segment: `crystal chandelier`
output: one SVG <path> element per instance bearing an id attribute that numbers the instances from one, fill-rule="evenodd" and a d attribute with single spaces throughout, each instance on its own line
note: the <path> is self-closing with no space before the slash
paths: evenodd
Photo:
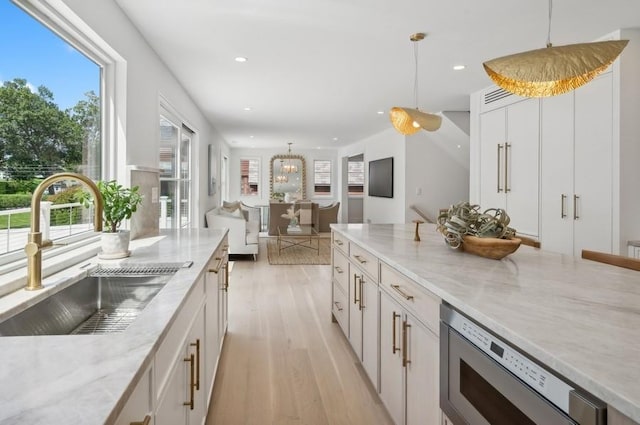
<path id="1" fill-rule="evenodd" d="M 286 164 L 282 165 L 282 172 L 290 174 L 299 172 L 298 171 L 298 169 L 297 165 L 296 165 L 291 162 L 291 158 L 289 158 Z M 292 143 L 290 142 L 289 142 L 288 154 L 290 157 L 291 153 L 291 147 Z"/>

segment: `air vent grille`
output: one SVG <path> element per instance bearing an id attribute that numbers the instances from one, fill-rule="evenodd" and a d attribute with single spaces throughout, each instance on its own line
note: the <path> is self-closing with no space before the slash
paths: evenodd
<path id="1" fill-rule="evenodd" d="M 492 91 L 488 92 L 484 94 L 484 104 L 487 105 L 505 98 L 510 96 L 513 94 L 501 88 L 499 88 Z"/>

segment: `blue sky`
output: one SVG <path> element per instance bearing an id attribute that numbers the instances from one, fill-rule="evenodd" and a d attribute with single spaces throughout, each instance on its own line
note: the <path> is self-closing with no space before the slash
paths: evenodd
<path id="1" fill-rule="evenodd" d="M 33 88 L 43 85 L 53 91 L 54 99 L 61 109 L 71 108 L 80 100 L 85 99 L 84 93 L 92 90 L 99 95 L 100 69 L 96 64 L 77 51 L 58 36 L 8 0 L 0 0 L 0 81 L 6 81 L 24 77 Z"/>

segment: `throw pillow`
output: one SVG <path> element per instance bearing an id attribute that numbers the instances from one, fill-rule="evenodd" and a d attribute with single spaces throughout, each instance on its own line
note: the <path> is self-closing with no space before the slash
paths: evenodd
<path id="1" fill-rule="evenodd" d="M 223 201 L 223 205 L 222 208 L 227 211 L 229 212 L 233 212 L 239 209 L 240 209 L 241 203 L 240 201 L 235 201 L 231 202 Z"/>

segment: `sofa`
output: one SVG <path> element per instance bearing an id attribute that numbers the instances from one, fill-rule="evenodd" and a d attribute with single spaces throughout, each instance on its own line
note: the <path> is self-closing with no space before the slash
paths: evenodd
<path id="1" fill-rule="evenodd" d="M 214 208 L 205 214 L 207 227 L 212 228 L 228 228 L 229 254 L 250 255 L 256 260 L 259 252 L 260 210 L 261 209 L 255 207 L 249 206 L 239 201 L 233 202 L 224 201 L 222 206 Z"/>

